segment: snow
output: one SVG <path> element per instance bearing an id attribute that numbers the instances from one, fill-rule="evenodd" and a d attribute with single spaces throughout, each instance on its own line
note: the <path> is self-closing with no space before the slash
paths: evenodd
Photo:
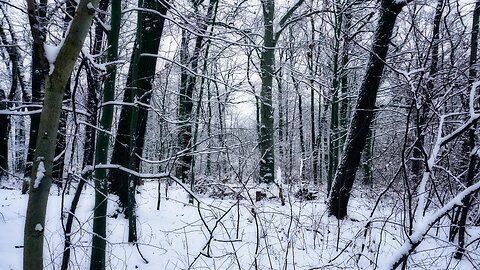
<path id="1" fill-rule="evenodd" d="M 433 224 L 455 206 L 460 206 L 464 197 L 474 192 L 480 188 L 480 181 L 475 184 L 467 188 L 461 192 L 441 208 L 429 215 L 424 218 L 419 222 L 415 223 L 414 231 L 407 241 L 394 253 L 394 256 L 391 256 L 386 262 L 384 269 L 392 269 L 392 265 L 396 262 L 403 256 L 408 254 L 412 246 L 422 240 L 430 229 Z"/>
<path id="2" fill-rule="evenodd" d="M 36 177 L 34 184 L 34 189 L 37 189 L 41 183 L 42 179 L 45 177 L 45 173 L 46 171 L 44 166 L 44 162 L 42 161 L 40 161 L 39 165 L 38 165 Z"/>
<path id="3" fill-rule="evenodd" d="M 164 182 L 162 188 L 160 211 L 156 209 L 158 181 L 146 181 L 137 197 L 139 248 L 149 264 L 143 262 L 135 246 L 127 243 L 128 229 L 128 220 L 121 217 L 113 218 L 116 208 L 114 195 L 109 197 L 107 235 L 107 264 L 110 269 L 188 269 L 249 269 L 254 269 L 253 264 L 256 259 L 260 269 L 373 269 L 373 264 L 384 265 L 385 259 L 393 257 L 407 239 L 401 226 L 401 214 L 394 212 L 392 217 L 392 198 L 388 197 L 372 218 L 368 218 L 371 206 L 367 198 L 361 198 L 361 194 L 368 194 L 367 190 L 360 190 L 352 197 L 349 215 L 354 218 L 339 221 L 327 215 L 324 198 L 317 201 L 303 202 L 287 195 L 287 206 L 281 206 L 278 199 L 267 199 L 252 205 L 249 200 L 214 199 L 199 195 L 200 206 L 188 204 L 188 194 L 177 185 L 169 187 L 168 200 L 165 199 Z M 0 238 L 3 242 L 0 246 L 1 269 L 22 269 L 22 248 L 17 248 L 23 244 L 23 228 L 28 195 L 21 195 L 19 190 L 0 189 Z M 88 269 L 91 245 L 92 210 L 94 206 L 94 189 L 89 185 L 80 199 L 72 232 L 72 261 L 69 269 Z M 45 234 L 45 266 L 49 269 L 60 269 L 63 249 L 63 232 L 59 209 L 63 199 L 52 189 L 45 224 L 42 228 Z M 423 250 L 412 256 L 418 269 L 446 269 L 455 248 L 438 248 L 444 246 L 449 226 L 440 226 L 438 236 L 427 237 L 419 248 Z M 447 269 L 472 269 L 468 260 L 463 260 Z M 73 195 L 72 191 L 65 197 L 64 212 L 69 208 Z M 472 239 L 480 236 L 479 228 L 468 229 Z M 470 248 L 473 261 L 479 260 L 473 244 Z M 371 225 L 364 239 L 365 224 L 370 221 Z M 259 247 L 256 254 L 258 227 Z M 361 244 L 365 245 L 365 250 L 361 251 Z M 205 222 L 199 217 L 199 210 Z M 399 206 L 395 211 L 403 211 Z M 252 207 L 256 214 L 252 216 Z"/>
<path id="4" fill-rule="evenodd" d="M 38 223 L 37 225 L 36 223 L 35 230 L 38 231 L 42 231 L 43 229 L 42 225 Z"/>
<path id="5" fill-rule="evenodd" d="M 282 176 L 282 171 L 280 167 L 277 167 L 276 175 L 276 179 L 275 182 L 279 184 L 282 184 L 283 183 Z"/>
<path id="6" fill-rule="evenodd" d="M 86 48 L 82 48 L 82 54 L 89 60 L 90 64 L 91 64 L 96 68 L 104 72 L 105 70 L 106 72 L 106 67 L 107 63 L 103 64 L 100 64 L 95 61 L 95 57 L 97 57 L 100 55 L 95 55 L 95 56 L 89 53 L 89 52 Z"/>
<path id="7" fill-rule="evenodd" d="M 61 47 L 62 47 L 63 43 L 63 39 L 61 43 L 61 44 L 57 46 L 51 45 L 46 43 L 44 44 L 45 56 L 49 64 L 50 69 L 49 70 L 49 75 L 52 75 L 55 68 L 55 62 Z"/>
<path id="8" fill-rule="evenodd" d="M 82 175 L 84 175 L 88 173 L 89 173 L 94 170 L 94 167 L 90 165 L 87 165 L 87 167 L 86 165 L 82 171 Z"/>

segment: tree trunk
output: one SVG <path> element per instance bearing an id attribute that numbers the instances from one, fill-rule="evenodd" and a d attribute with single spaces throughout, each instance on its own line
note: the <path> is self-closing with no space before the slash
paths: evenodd
<path id="1" fill-rule="evenodd" d="M 374 138 L 374 126 L 372 125 L 369 130 L 366 144 L 364 152 L 364 158 L 363 169 L 364 173 L 363 178 L 363 184 L 372 184 L 373 182 L 373 170 L 372 168 L 373 164 L 372 160 L 373 156 Z"/>
<path id="2" fill-rule="evenodd" d="M 87 103 L 86 108 L 89 114 L 87 117 L 87 122 L 89 125 L 85 126 L 85 134 L 83 160 L 83 167 L 94 165 L 94 155 L 96 136 L 96 132 L 94 128 L 97 124 L 98 119 L 98 107 L 99 101 L 97 96 L 100 91 L 102 78 L 100 72 L 94 68 L 91 64 L 88 64 L 86 69 L 87 71 Z M 95 24 L 94 42 L 93 47 L 91 50 L 91 55 L 98 55 L 101 53 L 105 30 L 103 25 L 100 23 Z M 106 11 L 111 0 L 100 0 L 99 7 L 100 12 L 97 15 L 99 21 L 105 21 L 105 11 Z"/>
<path id="3" fill-rule="evenodd" d="M 274 179 L 275 158 L 274 151 L 274 112 L 272 100 L 273 72 L 275 57 L 274 52 L 276 44 L 274 37 L 275 34 L 273 25 L 275 4 L 273 0 L 262 1 L 263 13 L 264 36 L 263 37 L 263 47 L 261 51 L 261 61 L 260 65 L 262 86 L 260 96 L 260 119 L 261 123 L 260 130 L 260 141 L 259 143 L 261 156 L 259 182 L 262 183 L 273 183 Z"/>
<path id="4" fill-rule="evenodd" d="M 333 181 L 334 176 L 337 169 L 339 157 L 339 132 L 338 128 L 339 122 L 339 93 L 340 95 L 339 82 L 340 77 L 339 74 L 339 66 L 340 44 L 340 38 L 342 27 L 342 13 L 338 10 L 336 10 L 335 19 L 335 31 L 334 38 L 335 40 L 333 50 L 333 76 L 331 96 L 331 110 L 330 119 L 329 142 L 329 157 L 327 181 L 327 193 L 330 192 Z"/>
<path id="5" fill-rule="evenodd" d="M 339 149 L 340 155 L 342 155 L 344 143 L 345 143 L 348 126 L 348 122 L 349 102 L 350 98 L 349 97 L 348 71 L 347 66 L 349 61 L 350 51 L 350 30 L 352 18 L 352 15 L 350 11 L 352 5 L 348 5 L 345 9 L 343 13 L 344 18 L 343 37 L 342 60 L 342 65 L 340 70 L 341 96 L 339 103 L 340 103 L 339 114 L 340 112 L 339 121 L 340 127 L 338 136 L 339 138 Z"/>
<path id="6" fill-rule="evenodd" d="M 68 112 L 62 110 L 59 125 L 57 136 L 57 141 L 56 145 L 55 154 L 56 160 L 54 160 L 52 175 L 53 181 L 58 187 L 59 191 L 63 184 L 64 171 L 65 161 L 65 156 L 67 144 L 67 126 Z M 64 30 L 67 31 L 69 23 L 70 23 L 74 15 L 76 7 L 76 2 L 73 0 L 66 0 L 66 13 L 64 19 Z M 63 103 L 70 103 L 71 99 L 71 78 L 69 78 L 66 85 L 64 93 L 64 98 Z M 64 36 L 66 33 L 64 32 Z"/>
<path id="7" fill-rule="evenodd" d="M 274 111 L 272 99 L 274 69 L 275 63 L 275 49 L 278 39 L 294 11 L 303 4 L 304 0 L 297 1 L 280 19 L 278 23 L 278 30 L 274 29 L 275 9 L 274 0 L 263 0 L 262 3 L 264 32 L 263 39 L 263 47 L 260 54 L 260 71 L 262 86 L 260 96 L 260 136 L 259 145 L 261 157 L 259 167 L 259 183 L 274 183 L 275 164 L 274 145 Z"/>
<path id="8" fill-rule="evenodd" d="M 475 80 L 478 80 L 476 67 L 478 50 L 478 39 L 480 24 L 479 22 L 480 18 L 480 0 L 476 0 L 475 7 L 473 15 L 473 19 L 471 39 L 471 49 L 469 63 L 469 86 L 471 87 Z M 466 223 L 469 210 L 472 204 L 472 199 L 470 194 L 463 198 L 462 203 L 460 219 L 458 223 L 458 247 L 454 257 L 457 259 L 461 259 L 465 251 L 465 243 Z M 467 188 L 474 184 L 475 176 L 478 171 L 476 149 L 475 151 L 476 123 L 469 129 L 469 153 L 470 159 L 469 159 L 466 183 Z"/>
<path id="9" fill-rule="evenodd" d="M 9 127 L 10 122 L 8 114 L 1 114 L 0 117 L 0 174 L 0 182 L 3 177 L 8 177 L 8 149 Z M 0 89 L 0 110 L 7 110 L 7 98 L 6 94 L 4 90 Z"/>
<path id="10" fill-rule="evenodd" d="M 300 164 L 300 181 L 304 182 L 305 178 L 305 170 L 304 166 L 305 154 L 305 143 L 304 138 L 303 117 L 303 107 L 302 102 L 303 104 L 301 92 L 300 94 L 297 88 L 298 101 L 299 119 L 299 127 L 298 125 L 299 131 L 299 138 L 301 155 L 299 156 L 301 157 Z"/>
<path id="11" fill-rule="evenodd" d="M 90 123 L 85 128 L 85 135 L 83 159 L 83 165 L 84 171 L 88 166 L 92 166 L 94 161 L 95 139 L 95 129 L 93 128 L 97 123 L 97 103 L 98 105 L 97 93 L 100 86 L 100 79 L 97 72 L 88 63 L 86 67 L 87 79 L 87 103 L 86 108 L 89 113 L 87 117 L 87 123 Z M 68 269 L 68 265 L 70 260 L 71 246 L 71 234 L 73 223 L 73 221 L 80 198 L 86 182 L 87 175 L 82 175 L 82 176 L 77 187 L 68 213 L 67 220 L 65 227 L 65 234 L 64 253 L 63 253 L 61 269 L 64 270 Z M 94 44 L 90 54 L 94 55 L 99 54 L 102 48 L 104 29 L 100 22 L 96 22 L 95 29 Z M 107 10 L 110 0 L 100 0 L 98 8 L 100 12 L 97 14 L 98 20 L 104 22 L 105 18 L 105 11 Z"/>
<path id="12" fill-rule="evenodd" d="M 98 0 L 81 0 L 69 31 L 54 63 L 51 63 L 54 68 L 49 73 L 47 67 L 48 63 L 43 50 L 43 39 L 39 34 L 42 30 L 39 26 L 35 1 L 29 0 L 27 4 L 30 23 L 34 40 L 40 49 L 42 62 L 42 67 L 45 72 L 45 96 L 43 109 L 40 117 L 39 134 L 37 141 L 37 147 L 34 156 L 24 234 L 24 258 L 23 265 L 25 270 L 36 269 L 43 269 L 43 242 L 45 226 L 45 218 L 49 193 L 52 181 L 52 169 L 55 152 L 56 138 L 62 105 L 62 101 L 66 84 L 88 32 L 95 13 L 95 9 L 98 5 Z"/>
<path id="13" fill-rule="evenodd" d="M 168 1 L 162 0 L 160 1 L 150 0 L 139 1 L 142 6 L 159 12 L 161 15 L 151 12 L 144 12 L 142 16 L 141 29 L 141 39 L 137 38 L 127 81 L 127 86 L 123 100 L 125 103 L 135 99 L 143 104 L 149 105 L 150 101 L 153 79 L 155 73 L 157 58 L 143 55 L 144 54 L 157 54 L 162 35 L 165 16 L 169 7 Z M 129 167 L 130 153 L 129 154 L 130 133 L 132 106 L 123 106 L 120 115 L 117 133 L 113 149 L 111 163 Z M 128 184 L 129 175 L 121 170 L 109 170 L 108 175 L 111 192 L 118 196 L 120 206 L 124 208 L 128 206 Z M 142 105 L 136 105 L 139 106 L 138 115 L 136 123 L 136 145 L 135 150 L 137 155 L 142 156 L 148 112 Z M 136 91 L 133 91 L 133 69 L 138 69 L 136 84 Z M 138 66 L 133 66 L 136 54 L 140 56 L 138 60 Z M 135 166 L 137 170 L 140 165 L 140 161 L 137 157 Z"/>
<path id="14" fill-rule="evenodd" d="M 193 96 L 196 86 L 197 75 L 199 58 L 203 44 L 203 38 L 204 38 L 208 23 L 212 18 L 214 10 L 217 0 L 210 0 L 206 16 L 198 20 L 198 28 L 200 34 L 196 37 L 194 50 L 191 57 L 188 56 L 188 41 L 185 33 L 183 32 L 181 53 L 183 66 L 190 66 L 190 71 L 183 67 L 181 76 L 182 80 L 180 87 L 179 118 L 179 132 L 178 136 L 179 150 L 184 152 L 180 159 L 180 164 L 177 170 L 177 175 L 182 181 L 184 183 L 190 182 L 191 187 L 193 187 L 193 178 L 192 178 L 194 167 L 191 165 L 194 163 L 193 150 L 193 137 L 192 128 L 194 120 L 194 117 L 192 113 L 193 107 Z M 195 4 L 194 7 L 198 14 L 198 8 Z"/>
<path id="15" fill-rule="evenodd" d="M 425 127 L 425 123 L 428 113 L 428 104 L 422 104 L 421 108 L 415 107 L 416 139 L 413 151 L 413 158 L 411 167 L 412 179 L 414 183 L 419 183 L 422 177 L 422 173 L 423 153 L 423 148 L 425 139 L 425 135 L 423 133 Z M 431 62 L 428 80 L 426 90 L 424 94 L 425 96 L 425 100 L 431 100 L 430 96 L 434 89 L 434 81 L 438 68 L 439 35 L 440 26 L 444 4 L 444 0 L 438 0 L 438 2 L 435 13 L 433 26 Z"/>
<path id="16" fill-rule="evenodd" d="M 317 152 L 318 150 L 317 139 L 315 131 L 315 87 L 314 89 L 315 78 L 317 74 L 318 58 L 315 53 L 315 44 L 314 46 L 315 38 L 315 25 L 313 17 L 311 17 L 311 34 L 310 55 L 309 53 L 310 58 L 309 65 L 311 79 L 310 77 L 310 103 L 311 137 L 312 152 L 311 159 L 312 157 L 313 180 L 313 184 L 316 185 L 318 184 L 318 163 Z M 315 55 L 315 61 L 313 60 Z"/>
<path id="17" fill-rule="evenodd" d="M 38 45 L 35 41 L 32 46 L 32 61 L 31 88 L 32 86 L 31 103 L 39 105 L 42 103 L 43 95 L 45 89 L 44 74 L 43 66 L 46 65 L 42 64 L 43 54 L 43 49 L 38 46 L 43 46 L 43 43 Z M 27 154 L 27 159 L 24 177 L 30 177 L 32 172 L 33 160 L 35 152 L 40 119 L 40 114 L 30 114 L 30 120 L 29 143 Z M 47 0 L 40 0 L 38 7 L 38 25 L 42 31 L 38 34 L 42 35 L 41 39 L 44 40 L 45 38 L 46 31 L 43 29 L 45 25 L 46 15 Z M 28 182 L 25 181 L 22 190 L 22 194 L 26 194 L 29 187 Z M 28 110 L 36 110 L 32 108 Z"/>
<path id="18" fill-rule="evenodd" d="M 329 201 L 329 213 L 342 220 L 347 214 L 347 207 L 351 191 L 360 160 L 362 151 L 365 145 L 374 112 L 376 98 L 380 82 L 382 76 L 388 49 L 396 19 L 402 8 L 407 2 L 398 2 L 394 0 L 381 0 L 381 12 L 374 39 L 373 48 L 369 59 L 365 76 L 360 88 L 357 106 L 354 112 L 351 126 L 347 138 L 347 144 L 334 181 Z"/>
<path id="19" fill-rule="evenodd" d="M 95 170 L 94 180 L 95 184 L 95 202 L 93 228 L 92 251 L 90 265 L 90 269 L 105 269 L 106 235 L 106 217 L 108 197 L 108 184 L 107 173 L 105 169 Z M 95 164 L 103 164 L 107 163 L 110 136 L 107 132 L 111 130 L 114 110 L 113 105 L 102 106 L 102 112 L 100 124 L 101 131 L 98 133 L 95 155 Z M 110 30 L 107 36 L 108 46 L 106 62 L 112 62 L 117 60 L 118 56 L 118 46 L 121 17 L 121 0 L 112 0 L 111 7 L 111 15 Z M 106 79 L 104 84 L 103 103 L 114 101 L 116 77 L 116 65 L 106 65 Z M 108 6 L 108 2 L 102 2 L 101 8 L 106 8 Z"/>

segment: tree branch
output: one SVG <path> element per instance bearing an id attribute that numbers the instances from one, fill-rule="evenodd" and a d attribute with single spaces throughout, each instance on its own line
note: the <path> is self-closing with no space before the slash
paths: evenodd
<path id="1" fill-rule="evenodd" d="M 275 37 L 275 41 L 278 41 L 278 39 L 281 33 L 285 28 L 287 21 L 295 11 L 296 10 L 303 4 L 304 0 L 298 0 L 282 17 L 278 23 L 279 29 L 275 34 L 274 32 Z"/>

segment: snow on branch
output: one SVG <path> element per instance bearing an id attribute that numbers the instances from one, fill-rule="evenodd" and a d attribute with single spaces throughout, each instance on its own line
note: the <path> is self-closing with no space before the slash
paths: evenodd
<path id="1" fill-rule="evenodd" d="M 450 201 L 441 208 L 432 214 L 426 217 L 419 223 L 415 225 L 413 234 L 406 240 L 400 248 L 398 248 L 384 268 L 385 269 L 395 269 L 405 261 L 408 257 L 421 242 L 432 226 L 449 211 L 454 207 L 462 205 L 462 200 L 467 196 L 477 191 L 480 187 L 480 182 L 477 183 L 467 188 L 460 193 L 456 196 Z"/>
<path id="2" fill-rule="evenodd" d="M 469 106 L 469 119 L 453 131 L 447 135 L 443 136 L 442 133 L 445 119 L 452 114 L 441 115 L 435 142 L 426 164 L 426 168 L 419 186 L 418 191 L 419 197 L 416 222 L 413 233 L 409 238 L 397 251 L 390 262 L 386 265 L 385 269 L 395 269 L 406 260 L 413 251 L 421 242 L 431 227 L 444 215 L 455 206 L 462 205 L 462 200 L 468 195 L 476 191 L 480 188 L 480 182 L 465 189 L 441 208 L 430 215 L 423 217 L 426 203 L 426 186 L 435 165 L 436 160 L 441 151 L 441 147 L 456 138 L 471 127 L 480 117 L 480 114 L 475 112 L 474 107 L 476 89 L 480 84 L 480 82 L 473 83 L 470 91 Z"/>
<path id="3" fill-rule="evenodd" d="M 476 89 L 480 84 L 480 82 L 476 82 L 472 84 L 470 93 L 469 106 L 469 112 L 470 116 L 468 120 L 459 127 L 447 135 L 443 136 L 442 133 L 443 127 L 445 120 L 449 115 L 441 115 L 437 132 L 436 139 L 435 143 L 429 157 L 427 161 L 426 168 L 419 186 L 418 190 L 419 198 L 417 214 L 418 220 L 420 220 L 423 214 L 425 207 L 426 185 L 429 179 L 437 158 L 440 152 L 442 146 L 446 145 L 449 142 L 456 138 L 461 134 L 467 130 L 480 118 L 480 114 L 475 112 L 473 106 L 475 99 L 475 93 Z"/>

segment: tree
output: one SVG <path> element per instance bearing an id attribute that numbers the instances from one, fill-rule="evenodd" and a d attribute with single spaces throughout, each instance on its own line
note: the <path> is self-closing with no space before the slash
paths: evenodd
<path id="1" fill-rule="evenodd" d="M 6 32 L 4 30 L 3 24 L 0 24 L 0 42 L 5 48 L 8 54 L 8 59 L 5 59 L 7 63 L 11 64 L 11 77 L 10 90 L 8 96 L 4 89 L 0 89 L 0 109 L 5 110 L 12 107 L 15 102 L 16 97 L 21 95 L 17 91 L 20 85 L 23 102 L 29 102 L 31 98 L 25 87 L 25 80 L 23 72 L 23 68 L 21 65 L 22 57 L 14 29 L 3 7 L 0 7 L 5 19 L 10 35 L 11 41 L 8 40 Z M 7 176 L 9 159 L 8 161 L 8 145 L 10 129 L 10 122 L 14 119 L 5 113 L 0 115 L 0 177 Z"/>
<path id="2" fill-rule="evenodd" d="M 217 5 L 217 0 L 210 0 L 209 2 L 206 16 L 199 20 L 198 25 L 199 32 L 195 40 L 195 46 L 191 56 L 188 55 L 188 42 L 185 30 L 182 30 L 182 42 L 180 50 L 181 60 L 183 66 L 181 69 L 181 80 L 179 92 L 179 107 L 178 112 L 179 126 L 178 143 L 180 151 L 185 152 L 181 157 L 180 165 L 177 170 L 177 176 L 186 184 L 190 178 L 190 184 L 193 188 L 193 181 L 194 159 L 193 155 L 194 145 L 192 127 L 196 118 L 192 116 L 193 104 L 193 97 L 196 87 L 199 57 L 203 46 L 203 41 L 208 25 L 212 20 L 215 8 Z M 198 13 L 198 6 L 199 2 L 194 1 L 194 7 L 195 13 Z M 197 107 L 197 112 L 201 102 L 201 95 Z"/>
<path id="3" fill-rule="evenodd" d="M 396 19 L 402 8 L 406 5 L 406 1 L 385 0 L 381 0 L 380 14 L 371 52 L 367 66 L 367 70 L 359 91 L 359 95 L 356 107 L 352 117 L 352 122 L 348 134 L 344 153 L 334 180 L 329 201 L 329 213 L 342 220 L 347 214 L 347 208 L 351 190 L 353 185 L 363 149 L 367 140 L 368 132 L 374 113 L 375 103 L 378 90 L 382 76 L 389 45 Z"/>
<path id="4" fill-rule="evenodd" d="M 8 169 L 8 148 L 9 126 L 9 119 L 8 115 L 4 114 L 5 115 L 0 115 L 0 153 L 0 179 L 7 175 Z M 7 96 L 4 90 L 0 89 L 0 103 L 0 110 L 4 110 L 7 109 Z"/>
<path id="5" fill-rule="evenodd" d="M 169 8 L 169 2 L 164 0 L 139 0 L 139 7 L 145 8 L 139 11 L 136 43 L 132 55 L 132 59 L 127 80 L 127 86 L 124 96 L 123 101 L 132 104 L 122 107 L 117 132 L 113 149 L 111 163 L 129 167 L 130 159 L 131 132 L 135 132 L 135 155 L 142 156 L 148 112 L 146 107 L 150 102 L 151 93 L 153 80 L 156 68 L 157 58 L 155 57 L 158 51 L 165 21 L 165 16 Z M 114 194 L 119 196 L 119 202 L 121 207 L 128 208 L 128 189 L 129 175 L 121 170 L 111 170 L 107 173 L 110 184 L 110 191 Z M 137 120 L 132 122 L 132 115 L 134 106 L 139 106 L 138 111 Z M 140 160 L 135 157 L 135 165 L 137 171 L 140 165 Z M 136 127 L 130 126 L 136 122 Z"/>
<path id="6" fill-rule="evenodd" d="M 67 144 L 67 135 L 66 137 L 67 129 L 67 124 L 68 112 L 62 110 L 59 124 L 55 154 L 55 160 L 53 166 L 53 172 L 52 176 L 54 183 L 58 186 L 59 190 L 63 184 L 64 171 L 65 161 L 65 156 Z M 64 18 L 64 36 L 66 30 L 74 15 L 76 7 L 76 2 L 73 0 L 66 0 L 65 4 L 67 4 L 65 8 L 66 12 Z M 63 102 L 65 104 L 70 104 L 71 98 L 71 77 L 70 77 L 65 87 Z"/>
<path id="7" fill-rule="evenodd" d="M 108 196 L 108 182 L 106 169 L 100 169 L 95 171 L 94 179 L 95 183 L 95 204 L 93 226 L 92 253 L 90 263 L 90 269 L 105 269 L 106 235 L 106 220 Z M 109 142 L 110 136 L 107 132 L 111 130 L 114 110 L 113 105 L 107 105 L 102 107 L 102 112 L 100 124 L 101 131 L 98 133 L 95 155 L 95 165 L 107 163 L 108 158 Z M 121 18 L 121 0 L 112 0 L 111 7 L 111 16 L 110 29 L 107 36 L 108 42 L 108 48 L 106 62 L 110 63 L 117 60 L 118 56 L 118 46 Z M 103 103 L 114 101 L 116 78 L 116 67 L 114 63 L 106 66 L 106 79 L 104 84 Z"/>
<path id="8" fill-rule="evenodd" d="M 91 175 L 91 171 L 87 170 L 89 166 L 93 166 L 94 159 L 93 161 L 95 146 L 95 131 L 94 126 L 96 125 L 97 117 L 96 95 L 99 87 L 99 75 L 94 80 L 92 72 L 93 73 L 88 64 L 86 64 L 88 92 L 87 97 L 87 107 L 90 113 L 87 117 L 87 122 L 91 125 L 87 125 L 85 129 L 85 135 L 83 159 L 83 168 L 85 172 L 81 176 L 73 198 L 67 218 L 64 231 L 65 239 L 61 270 L 66 270 L 70 261 L 71 245 L 71 235 L 73 223 L 77 207 L 84 187 L 87 181 L 86 177 Z M 95 55 L 100 53 L 104 32 L 102 24 L 105 18 L 105 12 L 109 4 L 109 0 L 100 0 L 98 10 L 100 11 L 97 16 L 102 22 L 97 22 L 95 29 L 95 39 L 92 54 Z M 115 31 L 115 25 L 111 23 L 111 35 L 114 35 Z M 115 50 L 114 41 L 112 39 L 110 50 Z M 106 83 L 111 84 L 109 76 Z M 82 63 L 88 63 L 84 58 Z M 86 65 L 80 65 L 80 68 Z M 110 74 L 113 76 L 113 70 Z M 100 151 L 104 151 L 103 147 Z M 101 209 L 101 204 L 98 208 Z"/>
<path id="9" fill-rule="evenodd" d="M 273 83 L 275 60 L 275 50 L 276 44 L 282 32 L 292 21 L 288 21 L 292 15 L 302 4 L 305 0 L 299 0 L 279 19 L 278 26 L 274 28 L 275 10 L 275 5 L 274 0 L 262 0 L 264 34 L 263 37 L 263 47 L 261 51 L 260 67 L 262 86 L 260 96 L 260 139 L 259 143 L 261 156 L 259 182 L 262 183 L 273 183 L 274 179 L 275 166 L 274 143 L 274 111 L 272 99 Z"/>
<path id="10" fill-rule="evenodd" d="M 413 157 L 411 169 L 413 181 L 417 183 L 421 180 L 421 175 L 423 151 L 425 137 L 424 132 L 426 119 L 428 116 L 428 104 L 424 104 L 420 107 L 417 105 L 415 109 L 416 135 L 415 147 L 413 151 Z M 434 91 L 434 84 L 438 69 L 439 47 L 439 39 L 440 25 L 442 17 L 442 13 L 444 8 L 444 0 L 438 0 L 438 2 L 435 11 L 432 33 L 431 50 L 431 60 L 430 67 L 425 95 L 427 99 L 431 99 L 432 92 Z"/>
<path id="11" fill-rule="evenodd" d="M 471 34 L 469 66 L 468 83 L 471 88 L 474 83 L 477 79 L 477 67 L 476 69 L 478 50 L 478 39 L 480 28 L 480 0 L 476 0 L 473 15 L 472 31 Z M 468 151 L 469 159 L 466 180 L 466 188 L 474 186 L 475 176 L 478 172 L 478 161 L 476 145 L 476 129 L 477 125 L 475 122 L 468 131 Z M 462 200 L 461 214 L 458 223 L 458 247 L 454 257 L 457 259 L 461 259 L 465 251 L 465 241 L 466 225 L 469 208 L 472 206 L 473 200 L 471 194 L 467 194 Z"/>
<path id="12" fill-rule="evenodd" d="M 33 38 L 39 50 L 39 55 L 44 72 L 45 84 L 45 95 L 42 112 L 40 116 L 39 132 L 40 136 L 37 137 L 36 151 L 34 156 L 24 234 L 24 269 L 43 269 L 43 242 L 47 204 L 50 189 L 52 181 L 52 170 L 55 153 L 56 138 L 62 106 L 62 101 L 65 87 L 87 35 L 99 0 L 81 0 L 64 41 L 59 48 L 56 58 L 50 57 L 48 60 L 44 46 L 45 36 L 39 23 L 38 6 L 35 0 L 29 0 L 27 3 L 29 20 Z"/>
<path id="13" fill-rule="evenodd" d="M 337 169 L 339 156 L 339 111 L 340 79 L 339 69 L 340 45 L 343 15 L 342 12 L 338 11 L 341 7 L 337 7 L 339 3 L 334 3 L 335 15 L 334 35 L 333 56 L 333 74 L 331 96 L 331 110 L 330 119 L 329 142 L 329 151 L 328 155 L 329 159 L 328 165 L 327 186 L 327 192 L 330 192 L 334 176 Z"/>
<path id="14" fill-rule="evenodd" d="M 44 50 L 38 46 L 43 46 L 43 42 L 46 37 L 46 28 L 45 30 L 47 7 L 47 0 L 39 0 L 38 9 L 36 15 L 37 27 L 39 27 L 38 36 L 39 42 L 33 42 L 32 49 L 32 64 L 31 85 L 32 89 L 31 91 L 32 103 L 37 104 L 41 104 L 45 88 L 44 81 L 44 70 L 42 70 L 48 66 L 45 62 L 44 64 L 45 58 L 42 54 Z M 27 161 L 25 173 L 25 177 L 30 177 L 32 172 L 33 160 L 35 152 L 40 119 L 40 114 L 31 114 L 30 117 L 31 124 L 30 125 L 29 137 L 30 137 L 27 155 Z M 28 190 L 28 183 L 24 181 L 24 185 L 22 189 L 22 194 L 25 194 Z"/>

